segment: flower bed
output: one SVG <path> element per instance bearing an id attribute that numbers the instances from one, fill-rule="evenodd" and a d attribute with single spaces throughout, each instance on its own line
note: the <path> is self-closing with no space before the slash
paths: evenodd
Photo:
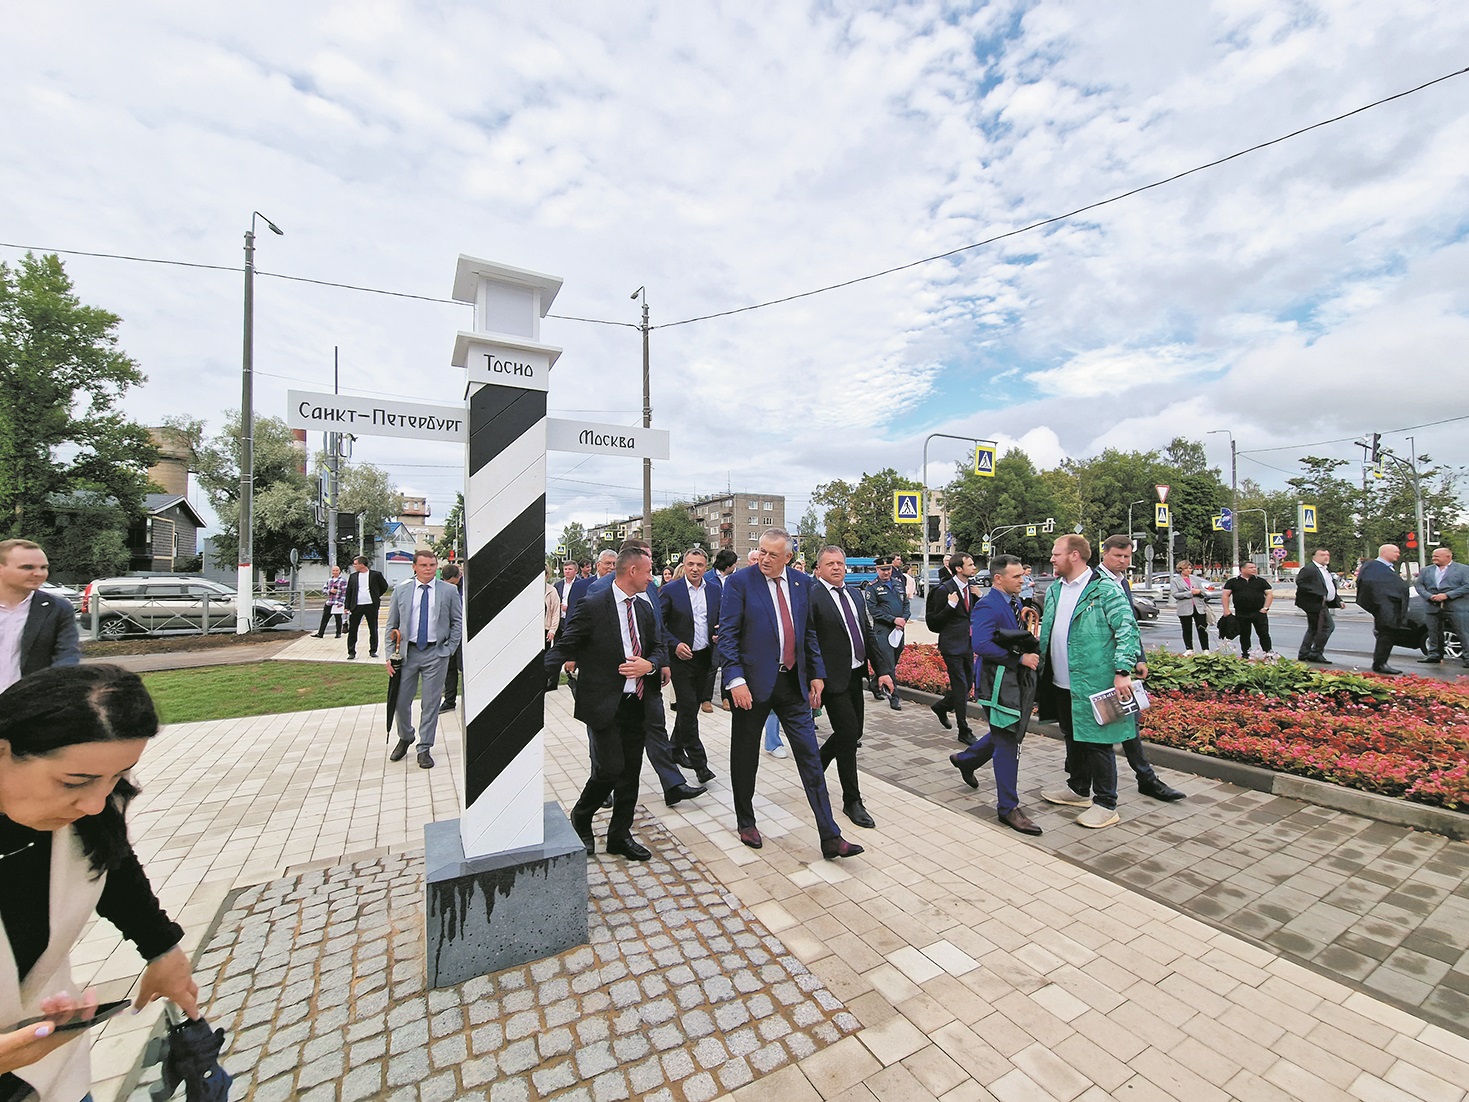
<path id="1" fill-rule="evenodd" d="M 1422 678 L 1331 673 L 1293 661 L 1248 662 L 1235 656 L 1206 654 L 1190 658 L 1155 650 L 1148 657 L 1154 706 L 1143 716 L 1143 737 L 1170 746 L 1459 811 L 1469 811 L 1469 679 L 1450 683 Z M 935 646 L 908 646 L 899 665 L 900 682 L 938 694 L 947 690 L 947 677 Z"/>

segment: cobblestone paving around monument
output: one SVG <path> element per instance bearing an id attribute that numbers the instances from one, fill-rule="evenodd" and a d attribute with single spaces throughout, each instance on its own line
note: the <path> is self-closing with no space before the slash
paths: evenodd
<path id="1" fill-rule="evenodd" d="M 231 1096 L 259 1101 L 386 1099 L 421 1102 L 472 1096 L 493 1100 L 645 1099 L 651 1102 L 704 1102 L 815 1054 L 860 1027 L 833 994 L 645 811 L 636 828 L 654 849 L 654 860 L 637 864 L 605 856 L 590 862 L 590 945 L 448 988 L 425 990 L 422 855 L 399 854 L 316 870 L 242 891 L 203 950 L 196 976 L 210 996 L 205 1015 L 231 1035 L 225 1064 L 237 1078 Z M 147 1090 L 140 1085 L 132 1102 L 148 1102 Z"/>
<path id="2" fill-rule="evenodd" d="M 1040 789 L 1064 787 L 1063 744 L 1036 731 L 1025 740 L 1020 779 L 1022 804 L 1046 833 L 1031 843 L 1237 934 L 1469 1036 L 1469 844 L 1195 776 L 1165 771 L 1168 782 L 1188 792 L 1187 800 L 1169 805 L 1141 796 L 1122 756 L 1118 755 L 1120 824 L 1097 832 L 1074 824 L 1075 813 L 1042 802 Z M 946 758 L 961 747 L 922 704 L 910 701 L 899 714 L 877 705 L 858 760 L 861 768 L 945 806 L 972 814 L 996 830 L 993 773 L 980 769 L 978 791 L 967 788 Z"/>

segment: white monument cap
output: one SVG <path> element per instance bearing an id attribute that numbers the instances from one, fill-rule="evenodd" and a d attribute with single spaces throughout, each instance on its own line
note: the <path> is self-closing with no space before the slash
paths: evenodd
<path id="1" fill-rule="evenodd" d="M 474 329 L 482 333 L 496 333 L 539 341 L 539 321 L 549 310 L 562 285 L 561 278 L 461 254 L 457 262 L 452 294 L 454 300 L 473 304 L 475 311 Z"/>

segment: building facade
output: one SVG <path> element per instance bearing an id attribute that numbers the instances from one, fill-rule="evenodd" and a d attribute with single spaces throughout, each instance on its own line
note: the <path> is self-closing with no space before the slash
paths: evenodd
<path id="1" fill-rule="evenodd" d="M 689 515 L 704 531 L 704 543 L 713 550 L 729 548 L 742 556 L 757 546 L 760 533 L 768 527 L 786 527 L 786 503 L 783 495 L 767 493 L 731 492 L 683 504 Z M 640 515 L 591 527 L 588 531 L 589 542 L 594 549 L 606 546 L 614 546 L 640 531 L 642 520 Z"/>

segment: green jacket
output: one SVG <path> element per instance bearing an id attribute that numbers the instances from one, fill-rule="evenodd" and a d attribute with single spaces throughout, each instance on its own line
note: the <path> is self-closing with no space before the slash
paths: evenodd
<path id="1" fill-rule="evenodd" d="M 1105 726 L 1097 725 L 1088 699 L 1091 694 L 1112 688 L 1117 672 L 1130 673 L 1143 656 L 1140 632 L 1122 588 L 1094 569 L 1072 615 L 1067 642 L 1073 736 L 1078 742 L 1119 744 L 1138 735 L 1136 717 L 1129 716 Z M 1040 638 L 1044 697 L 1053 680 L 1050 665 L 1050 640 L 1062 585 L 1059 579 L 1046 590 Z"/>

